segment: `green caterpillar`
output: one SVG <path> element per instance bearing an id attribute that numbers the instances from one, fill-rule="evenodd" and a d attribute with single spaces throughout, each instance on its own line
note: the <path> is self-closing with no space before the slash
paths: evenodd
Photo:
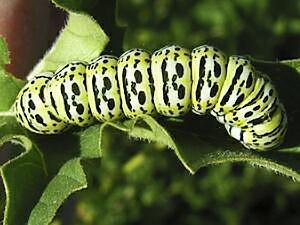
<path id="1" fill-rule="evenodd" d="M 287 129 L 287 117 L 283 106 L 278 99 L 278 95 L 269 78 L 255 70 L 248 59 L 237 56 L 232 56 L 227 60 L 223 53 L 216 48 L 205 45 L 195 48 L 191 52 L 179 46 L 167 46 L 155 52 L 151 55 L 146 51 L 141 49 L 133 49 L 126 52 L 118 58 L 108 55 L 102 55 L 89 63 L 81 62 L 72 62 L 57 70 L 54 74 L 50 72 L 43 73 L 35 77 L 26 84 L 18 95 L 15 104 L 15 110 L 17 119 L 20 124 L 32 132 L 43 134 L 53 134 L 62 132 L 72 126 L 88 126 L 96 120 L 103 121 L 117 120 L 123 117 L 134 118 L 142 114 L 159 114 L 170 117 L 180 116 L 191 110 L 197 114 L 211 113 L 220 122 L 224 124 L 226 129 L 231 136 L 239 141 L 247 148 L 258 150 L 265 150 L 273 148 L 282 143 Z"/>

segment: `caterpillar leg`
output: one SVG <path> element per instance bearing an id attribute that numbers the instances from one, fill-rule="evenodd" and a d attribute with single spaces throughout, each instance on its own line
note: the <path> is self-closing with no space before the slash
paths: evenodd
<path id="1" fill-rule="evenodd" d="M 91 109 L 92 114 L 97 120 L 104 121 L 108 121 L 117 119 L 121 117 L 123 113 L 122 114 L 120 91 L 117 76 L 117 58 L 112 56 L 104 55 L 94 60 L 88 65 L 86 69 L 87 79 L 87 86 L 88 102 Z"/>
<path id="2" fill-rule="evenodd" d="M 155 90 L 154 91 L 154 101 L 157 112 L 165 116 L 174 117 L 179 116 L 185 113 L 190 109 L 191 103 L 190 97 L 191 93 L 191 56 L 189 51 L 181 47 L 177 46 L 167 46 L 157 51 L 152 55 L 151 60 L 151 69 L 153 77 Z"/>
<path id="3" fill-rule="evenodd" d="M 14 107 L 15 112 L 17 121 L 24 127 L 32 132 L 42 134 L 53 134 L 61 132 L 65 130 L 69 127 L 65 122 L 61 120 L 52 113 L 52 106 L 46 102 L 45 95 L 47 84 L 53 76 L 53 73 L 47 72 L 37 76 L 28 82 L 22 89 L 19 93 L 16 99 Z"/>

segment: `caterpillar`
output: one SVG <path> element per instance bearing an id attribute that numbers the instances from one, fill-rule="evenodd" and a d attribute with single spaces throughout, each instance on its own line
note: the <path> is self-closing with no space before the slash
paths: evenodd
<path id="1" fill-rule="evenodd" d="M 209 113 L 225 126 L 228 133 L 247 148 L 261 151 L 274 148 L 281 144 L 287 129 L 287 117 L 284 107 L 280 102 L 276 91 L 268 76 L 256 71 L 249 60 L 240 56 L 231 56 L 227 59 L 221 51 L 214 47 L 205 45 L 195 48 L 191 51 L 176 45 L 163 47 L 152 54 L 142 49 L 132 49 L 122 54 L 119 58 L 109 55 L 102 55 L 88 63 L 80 61 L 71 62 L 58 69 L 55 73 L 45 72 L 38 75 L 28 82 L 19 93 L 16 99 L 14 107 L 17 120 L 22 126 L 35 133 L 44 134 L 54 134 L 62 132 L 73 126 L 87 126 L 97 121 L 106 121 L 117 120 L 124 117 L 134 118 L 142 114 L 159 114 L 169 117 L 175 117 L 182 116 L 190 110 L 195 113 L 201 115 Z"/>

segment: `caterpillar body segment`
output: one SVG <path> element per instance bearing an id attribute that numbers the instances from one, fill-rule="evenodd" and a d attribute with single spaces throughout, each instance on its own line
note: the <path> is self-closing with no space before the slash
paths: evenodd
<path id="1" fill-rule="evenodd" d="M 265 120 L 266 117 L 278 106 L 279 102 L 276 91 L 273 86 L 269 79 L 264 76 L 257 75 L 259 76 L 256 81 L 255 87 L 251 94 L 233 111 L 228 112 L 224 117 L 224 121 L 234 126 L 247 127 L 260 123 Z"/>
<path id="2" fill-rule="evenodd" d="M 218 100 L 220 93 L 222 87 L 226 77 L 226 68 L 227 62 L 226 58 L 222 52 L 216 48 L 204 45 L 193 49 L 191 56 L 192 56 L 192 93 L 191 91 L 192 108 L 193 112 L 201 115 L 206 113 L 213 109 Z"/>
<path id="3" fill-rule="evenodd" d="M 152 73 L 151 72 L 151 55 L 147 51 L 140 49 L 133 49 L 128 51 L 121 55 L 118 61 L 118 79 L 120 86 L 120 93 L 122 101 L 122 108 L 125 116 L 129 118 L 133 118 L 139 115 L 144 114 L 153 114 L 155 109 L 154 105 L 153 96 L 153 90 L 154 90 Z"/>
<path id="4" fill-rule="evenodd" d="M 32 132 L 37 133 L 48 134 L 52 134 L 59 133 L 65 130 L 69 127 L 68 124 L 63 121 L 52 113 L 52 106 L 46 102 L 45 95 L 46 86 L 54 75 L 50 72 L 46 72 L 39 75 L 35 77 L 26 84 L 19 93 L 17 97 L 15 102 L 14 109 L 16 113 L 16 117 L 20 124 L 25 127 Z"/>
<path id="5" fill-rule="evenodd" d="M 218 117 L 222 116 L 238 107 L 244 100 L 253 91 L 255 82 L 257 78 L 254 69 L 249 60 L 242 57 L 236 56 L 231 56 L 228 61 L 226 78 L 224 82 L 217 102 L 213 110 L 212 109 L 212 114 Z"/>
<path id="6" fill-rule="evenodd" d="M 249 60 L 238 56 L 231 56 L 228 60 L 220 50 L 206 45 L 195 48 L 190 53 L 187 49 L 174 45 L 162 48 L 151 55 L 146 51 L 141 49 L 133 49 L 126 52 L 118 58 L 108 55 L 103 55 L 88 63 L 82 62 L 72 62 L 53 73 L 44 73 L 30 80 L 23 88 L 18 95 L 14 106 L 17 120 L 21 125 L 33 132 L 43 134 L 52 134 L 62 132 L 72 126 L 87 126 L 96 120 L 103 121 L 117 120 L 123 117 L 134 118 L 142 114 L 159 114 L 171 117 L 180 116 L 191 110 L 197 114 L 211 113 L 219 122 L 224 124 L 227 131 L 231 136 L 239 141 L 247 148 L 261 151 L 274 148 L 282 143 L 287 129 L 287 118 L 284 106 L 280 103 L 279 96 L 269 78 L 254 69 Z"/>
<path id="7" fill-rule="evenodd" d="M 116 57 L 107 55 L 104 55 L 94 60 L 87 66 L 86 71 L 86 76 L 88 101 L 92 114 L 97 120 L 102 121 L 109 121 L 118 119 L 122 117 L 123 113 L 121 103 L 120 90 L 117 75 L 117 66 L 118 62 Z"/>
<path id="8" fill-rule="evenodd" d="M 161 49 L 153 53 L 151 60 L 151 69 L 153 76 L 155 90 L 154 91 L 154 102 L 157 112 L 165 116 L 174 117 L 182 115 L 190 109 L 191 105 L 191 56 L 189 51 L 179 46 L 168 46 Z"/>
<path id="9" fill-rule="evenodd" d="M 263 122 L 254 125 L 250 128 L 246 129 L 242 129 L 241 127 L 233 126 L 227 123 L 225 127 L 228 133 L 234 138 L 240 141 L 245 147 L 249 149 L 253 149 L 261 151 L 268 149 L 274 148 L 278 146 L 283 142 L 287 129 L 287 117 L 283 107 L 280 103 L 276 110 L 271 114 Z"/>
<path id="10" fill-rule="evenodd" d="M 69 124 L 73 124 L 79 126 L 86 126 L 91 124 L 94 120 L 90 110 L 88 99 L 87 89 L 86 84 L 86 64 L 83 62 L 73 62 L 68 64 L 61 69 L 56 72 L 55 74 L 47 84 L 46 91 L 46 98 L 48 103 L 51 103 L 52 109 L 52 113 L 59 118 L 65 122 Z"/>

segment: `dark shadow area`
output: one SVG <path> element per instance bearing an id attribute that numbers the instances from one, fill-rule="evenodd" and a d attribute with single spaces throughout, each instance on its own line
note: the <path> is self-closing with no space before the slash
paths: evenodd
<path id="1" fill-rule="evenodd" d="M 49 181 L 53 176 L 55 176 L 63 164 L 67 161 L 75 157 L 78 157 L 80 153 L 79 150 L 80 149 L 78 136 L 70 132 L 66 132 L 58 135 L 33 135 L 33 140 L 36 140 L 36 143 L 39 149 L 42 149 L 45 161 L 47 166 L 48 177 Z"/>
<path id="2" fill-rule="evenodd" d="M 225 129 L 224 125 L 220 123 L 212 116 L 208 114 L 206 115 L 200 115 L 195 114 L 191 112 L 191 111 L 181 118 L 182 122 L 173 122 L 171 118 L 161 117 L 158 119 L 160 124 L 173 134 L 179 138 L 183 137 L 183 139 L 189 140 L 189 138 L 194 137 L 213 146 L 217 146 L 225 148 L 233 145 L 233 144 L 238 142 L 231 138 Z"/>
<path id="3" fill-rule="evenodd" d="M 12 159 L 16 157 L 21 154 L 21 153 L 25 151 L 25 150 L 22 146 L 18 144 L 14 144 L 10 142 L 5 142 L 0 148 L 0 165 L 2 165 Z"/>

